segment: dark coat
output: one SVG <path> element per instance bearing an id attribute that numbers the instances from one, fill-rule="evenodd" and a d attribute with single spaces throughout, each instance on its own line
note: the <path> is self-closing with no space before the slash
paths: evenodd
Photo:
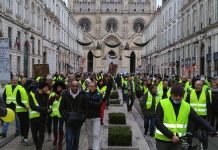
<path id="1" fill-rule="evenodd" d="M 61 103 L 60 101 L 59 111 L 62 117 L 66 124 L 67 122 L 68 124 L 68 119 L 70 111 L 71 112 L 78 112 L 82 114 L 84 114 L 85 110 L 85 93 L 84 91 L 80 91 L 78 95 L 74 98 L 73 97 L 70 93 L 70 91 L 69 90 L 65 90 L 64 92 L 63 90 L 62 96 Z M 78 125 L 82 125 L 83 122 L 78 122 Z"/>

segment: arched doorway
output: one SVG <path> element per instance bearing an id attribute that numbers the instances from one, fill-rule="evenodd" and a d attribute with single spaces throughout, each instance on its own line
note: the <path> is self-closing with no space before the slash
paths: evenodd
<path id="1" fill-rule="evenodd" d="M 28 76 L 29 68 L 28 63 L 29 65 L 29 44 L 27 40 L 24 45 L 24 72 L 25 76 L 29 77 Z"/>
<path id="2" fill-rule="evenodd" d="M 136 57 L 134 52 L 132 52 L 130 56 L 131 56 L 130 61 L 130 73 L 135 73 L 135 67 L 136 61 Z"/>
<path id="3" fill-rule="evenodd" d="M 88 59 L 87 64 L 87 71 L 89 72 L 93 72 L 93 54 L 90 50 L 87 57 L 88 57 L 87 61 Z"/>
<path id="4" fill-rule="evenodd" d="M 205 47 L 204 43 L 201 44 L 200 53 L 200 75 L 204 75 L 205 65 Z"/>

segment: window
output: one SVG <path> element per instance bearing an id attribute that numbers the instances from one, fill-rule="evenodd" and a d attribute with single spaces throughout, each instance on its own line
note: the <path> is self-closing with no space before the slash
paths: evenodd
<path id="1" fill-rule="evenodd" d="M 34 65 L 35 64 L 34 59 L 33 57 L 32 59 L 32 65 Z"/>
<path id="2" fill-rule="evenodd" d="M 193 20 L 193 32 L 196 32 L 197 28 L 197 11 L 195 9 L 193 12 L 193 18 L 192 16 Z"/>
<path id="3" fill-rule="evenodd" d="M 35 45 L 35 40 L 33 36 L 31 40 L 32 40 L 32 53 L 34 56 L 35 53 L 35 49 L 34 51 Z"/>
<path id="4" fill-rule="evenodd" d="M 38 40 L 38 55 L 42 54 L 40 53 L 41 51 L 41 42 L 42 41 Z"/>
<path id="5" fill-rule="evenodd" d="M 25 7 L 24 5 L 25 11 L 25 19 L 28 20 L 29 20 L 29 5 L 28 0 L 25 0 Z"/>
<path id="6" fill-rule="evenodd" d="M 10 27 L 8 27 L 8 33 L 9 43 L 9 47 L 12 48 L 12 28 Z"/>
<path id="7" fill-rule="evenodd" d="M 115 9 L 115 12 L 117 12 L 117 9 Z"/>
<path id="8" fill-rule="evenodd" d="M 32 20 L 31 19 L 32 23 L 31 21 L 32 25 L 35 25 L 35 7 L 33 2 L 31 8 Z"/>
<path id="9" fill-rule="evenodd" d="M 40 64 L 40 59 L 38 59 L 38 64 Z"/>
<path id="10" fill-rule="evenodd" d="M 215 1 L 215 18 L 217 22 L 218 20 L 218 1 L 216 0 Z"/>
<path id="11" fill-rule="evenodd" d="M 169 20 L 173 19 L 172 18 L 172 7 L 170 7 L 169 12 Z"/>
<path id="12" fill-rule="evenodd" d="M 6 0 L 6 6 L 8 9 L 12 9 L 12 0 Z"/>
<path id="13" fill-rule="evenodd" d="M 48 19 L 44 18 L 44 29 L 43 27 L 44 31 L 44 34 L 47 38 L 47 20 Z"/>
<path id="14" fill-rule="evenodd" d="M 39 6 L 37 9 L 37 25 L 38 29 L 40 29 L 41 23 L 41 14 Z"/>
<path id="15" fill-rule="evenodd" d="M 204 20 L 205 16 L 203 15 L 205 15 L 204 11 L 205 13 L 204 6 L 205 5 L 201 5 L 200 8 L 200 28 L 201 30 L 204 26 Z"/>
<path id="16" fill-rule="evenodd" d="M 136 9 L 134 9 L 134 12 L 136 12 Z"/>
<path id="17" fill-rule="evenodd" d="M 20 50 L 21 38 L 21 32 L 19 31 L 17 31 L 16 45 L 16 46 L 18 50 Z"/>
<path id="18" fill-rule="evenodd" d="M 142 9 L 142 12 L 144 12 L 144 9 Z"/>
<path id="19" fill-rule="evenodd" d="M 21 16 L 22 8 L 21 0 L 17 0 L 17 15 L 20 16 Z"/>
<path id="20" fill-rule="evenodd" d="M 20 73 L 20 66 L 21 60 L 20 56 L 17 56 L 17 72 Z"/>
<path id="21" fill-rule="evenodd" d="M 174 3 L 174 18 L 176 15 L 176 3 Z"/>
<path id="22" fill-rule="evenodd" d="M 51 36 L 51 22 L 49 22 L 48 29 L 48 37 L 50 40 Z"/>

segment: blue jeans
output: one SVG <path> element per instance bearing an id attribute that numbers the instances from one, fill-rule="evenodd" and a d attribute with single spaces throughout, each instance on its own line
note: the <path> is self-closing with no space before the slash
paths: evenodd
<path id="1" fill-rule="evenodd" d="M 125 104 L 128 100 L 128 94 L 123 94 L 123 101 Z"/>
<path id="2" fill-rule="evenodd" d="M 77 126 L 73 127 L 74 126 L 68 126 L 68 124 L 65 124 L 66 130 L 66 150 L 78 150 L 79 146 L 79 142 L 80 134 L 81 126 Z"/>
<path id="3" fill-rule="evenodd" d="M 20 134 L 20 124 L 18 116 L 16 112 L 15 113 L 15 117 L 16 131 L 14 131 L 18 134 Z M 2 133 L 5 133 L 7 136 L 7 132 L 9 127 L 9 123 L 5 122 L 3 124 L 3 128 Z"/>

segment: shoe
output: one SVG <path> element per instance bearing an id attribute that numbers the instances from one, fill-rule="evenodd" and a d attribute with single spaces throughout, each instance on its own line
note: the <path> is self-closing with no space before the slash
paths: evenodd
<path id="1" fill-rule="evenodd" d="M 0 133 L 0 136 L 4 138 L 6 137 L 6 134 L 4 133 Z"/>
<path id="2" fill-rule="evenodd" d="M 24 141 L 24 137 L 21 137 L 21 143 L 25 142 Z"/>
<path id="3" fill-rule="evenodd" d="M 48 141 L 51 141 L 51 134 L 48 134 Z"/>
<path id="4" fill-rule="evenodd" d="M 20 135 L 17 131 L 14 136 L 16 137 Z"/>
<path id="5" fill-rule="evenodd" d="M 29 146 L 28 140 L 26 139 L 23 140 L 23 145 L 25 146 Z"/>

